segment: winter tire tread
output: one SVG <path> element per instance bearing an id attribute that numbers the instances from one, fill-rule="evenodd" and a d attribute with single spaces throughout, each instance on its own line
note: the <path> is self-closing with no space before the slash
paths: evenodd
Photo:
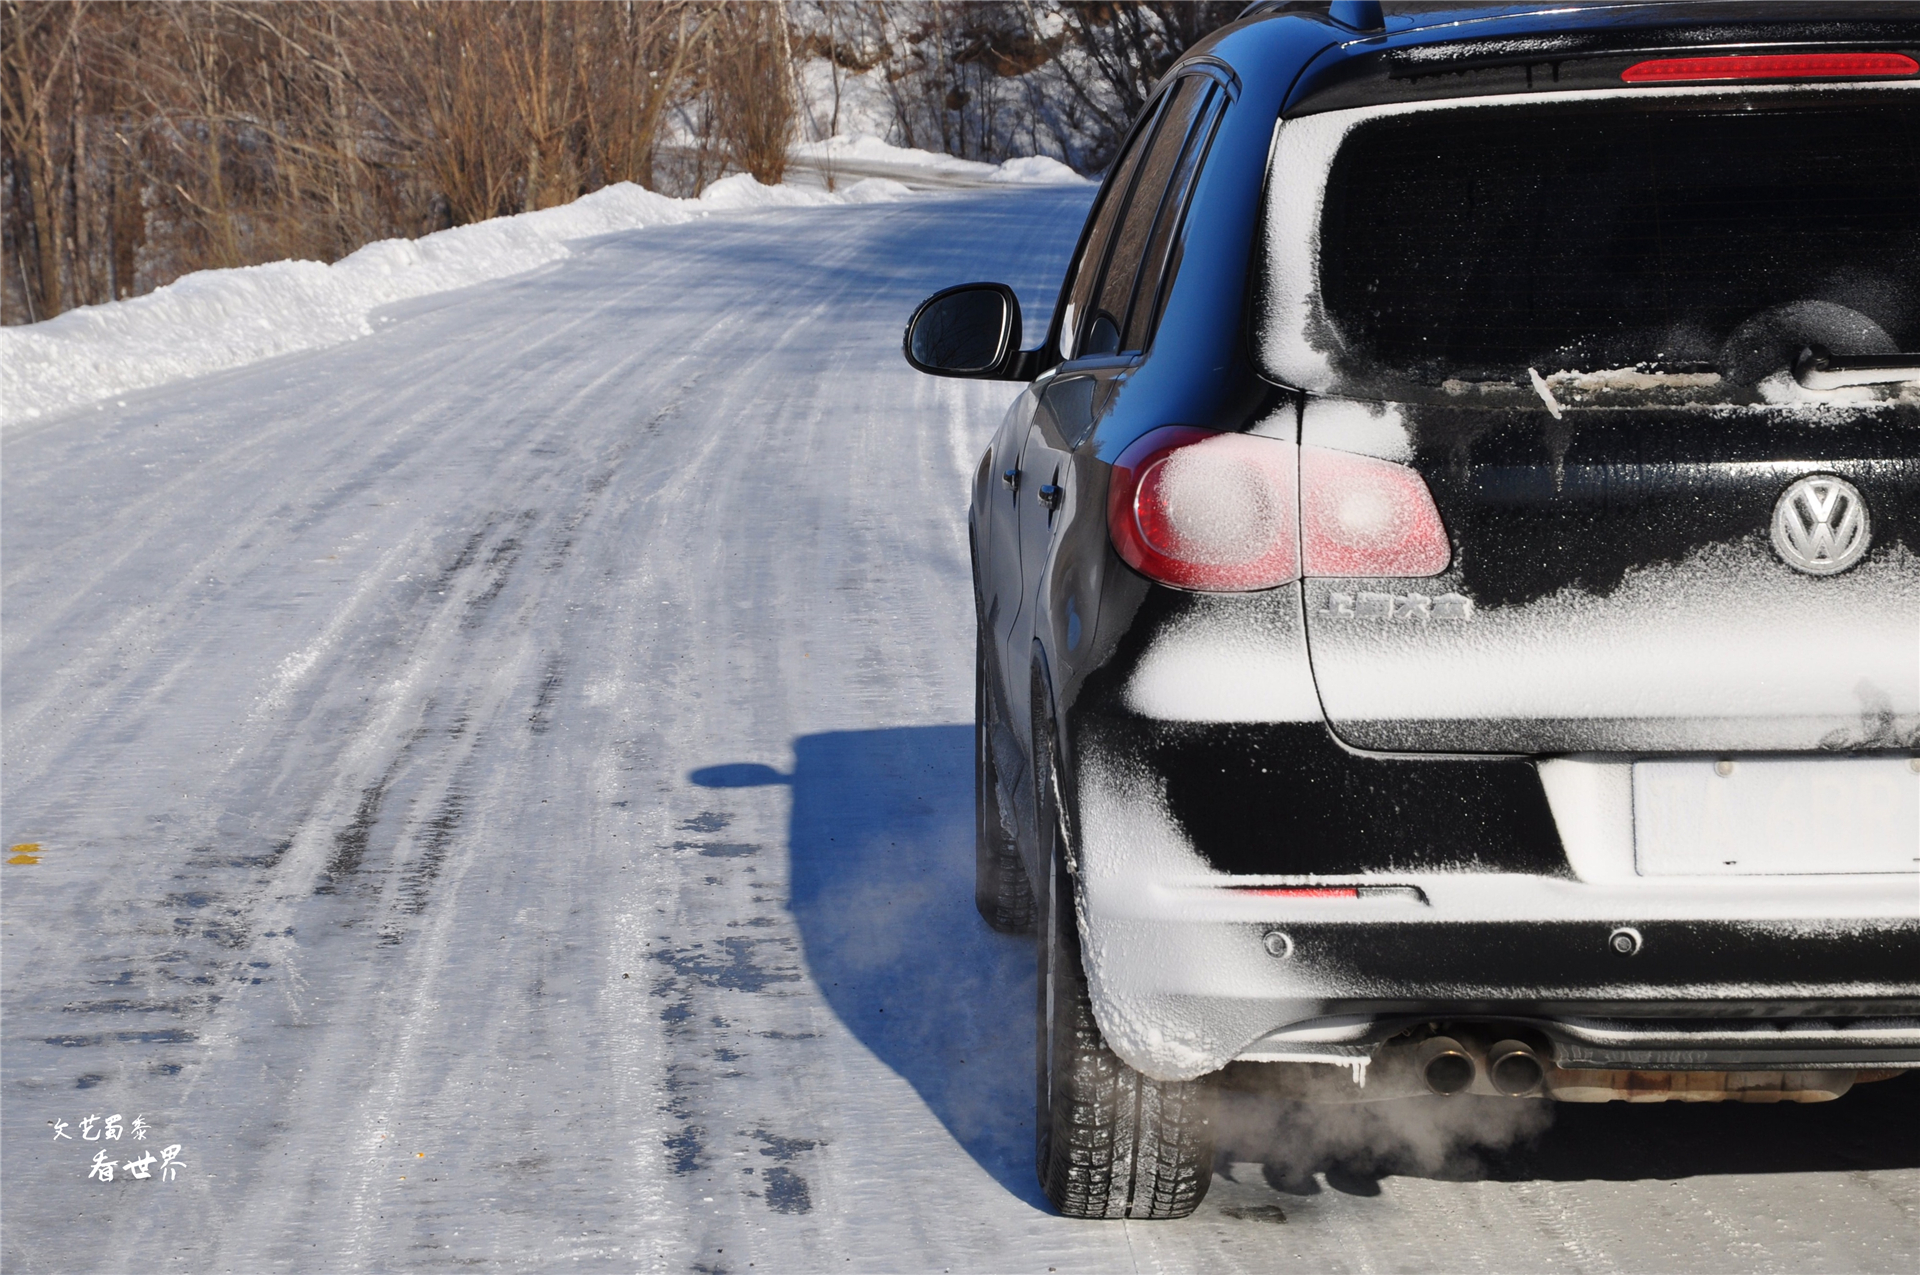
<path id="1" fill-rule="evenodd" d="M 1044 1192 L 1062 1215 L 1077 1218 L 1175 1219 L 1192 1214 L 1210 1187 L 1214 1146 L 1211 1091 L 1204 1082 L 1158 1082 L 1131 1068 L 1107 1047 L 1093 1014 L 1080 954 L 1072 881 L 1063 864 L 1061 824 L 1050 785 L 1036 786 L 1039 827 L 1053 831 L 1046 844 L 1051 871 L 1038 917 L 1039 991 L 1036 1072 L 1037 1169 Z M 1051 743 L 1036 729 L 1036 756 L 1051 758 Z"/>

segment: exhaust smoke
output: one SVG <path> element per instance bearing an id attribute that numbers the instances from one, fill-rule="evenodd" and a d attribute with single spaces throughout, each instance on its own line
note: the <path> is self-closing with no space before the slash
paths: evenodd
<path id="1" fill-rule="evenodd" d="M 1297 1102 L 1250 1090 L 1229 1090 L 1218 1094 L 1215 1119 L 1220 1170 L 1235 1177 L 1234 1165 L 1258 1165 L 1260 1176 L 1275 1189 L 1292 1194 L 1318 1194 L 1322 1182 L 1349 1194 L 1377 1194 L 1379 1179 L 1399 1175 L 1465 1181 L 1486 1177 L 1497 1154 L 1538 1137 L 1552 1124 L 1555 1104 L 1466 1094 L 1412 1097 L 1356 1104 Z"/>

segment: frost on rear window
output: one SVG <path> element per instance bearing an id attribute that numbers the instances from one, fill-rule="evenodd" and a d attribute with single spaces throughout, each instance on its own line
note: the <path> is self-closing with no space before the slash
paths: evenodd
<path id="1" fill-rule="evenodd" d="M 1920 94 L 1895 89 L 1652 95 L 1311 116 L 1282 126 L 1269 205 L 1267 361 L 1309 388 L 1362 397 L 1510 406 L 1534 400 L 1541 381 L 1564 407 L 1636 402 L 1798 404 L 1778 383 L 1805 347 L 1856 356 L 1920 351 Z M 1853 400 L 1920 402 L 1920 386 L 1876 385 Z"/>

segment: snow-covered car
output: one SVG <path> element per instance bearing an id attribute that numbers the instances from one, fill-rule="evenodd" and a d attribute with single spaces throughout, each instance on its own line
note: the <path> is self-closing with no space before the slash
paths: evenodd
<path id="1" fill-rule="evenodd" d="M 1039 934 L 1038 1170 L 1050 1200 L 1074 1217 L 1172 1217 L 1192 1211 L 1211 1179 L 1210 1094 L 1227 1083 L 1328 1103 L 1463 1092 L 1519 1098 L 1816 1101 L 1920 1065 L 1920 134 L 1920 13 L 1908 6 L 1670 5 L 1415 13 L 1340 5 L 1257 5 L 1173 66 L 1109 168 L 1040 348 L 1023 351 L 1017 299 L 999 284 L 948 289 L 915 312 L 906 357 L 924 372 L 1029 381 L 978 467 L 970 520 L 978 612 L 978 906 L 995 928 Z"/>

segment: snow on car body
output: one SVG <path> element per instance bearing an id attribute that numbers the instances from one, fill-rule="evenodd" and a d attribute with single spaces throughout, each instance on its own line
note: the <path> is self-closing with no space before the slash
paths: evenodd
<path id="1" fill-rule="evenodd" d="M 1517 1096 L 1817 1099 L 1871 1072 L 1920 1064 L 1920 183 L 1920 16 L 1880 6 L 1855 21 L 1778 6 L 1614 7 L 1390 19 L 1368 4 L 1313 14 L 1258 4 L 1172 68 L 1108 173 L 1041 348 L 1024 352 L 1012 293 L 975 284 L 930 298 L 908 327 L 907 358 L 925 371 L 1029 380 L 976 474 L 971 521 L 979 618 L 980 908 L 1001 929 L 1040 929 L 1040 1175 L 1056 1205 L 1084 1216 L 1179 1216 L 1207 1189 L 1207 1087 L 1223 1073 L 1334 1101 L 1464 1089 Z"/>

